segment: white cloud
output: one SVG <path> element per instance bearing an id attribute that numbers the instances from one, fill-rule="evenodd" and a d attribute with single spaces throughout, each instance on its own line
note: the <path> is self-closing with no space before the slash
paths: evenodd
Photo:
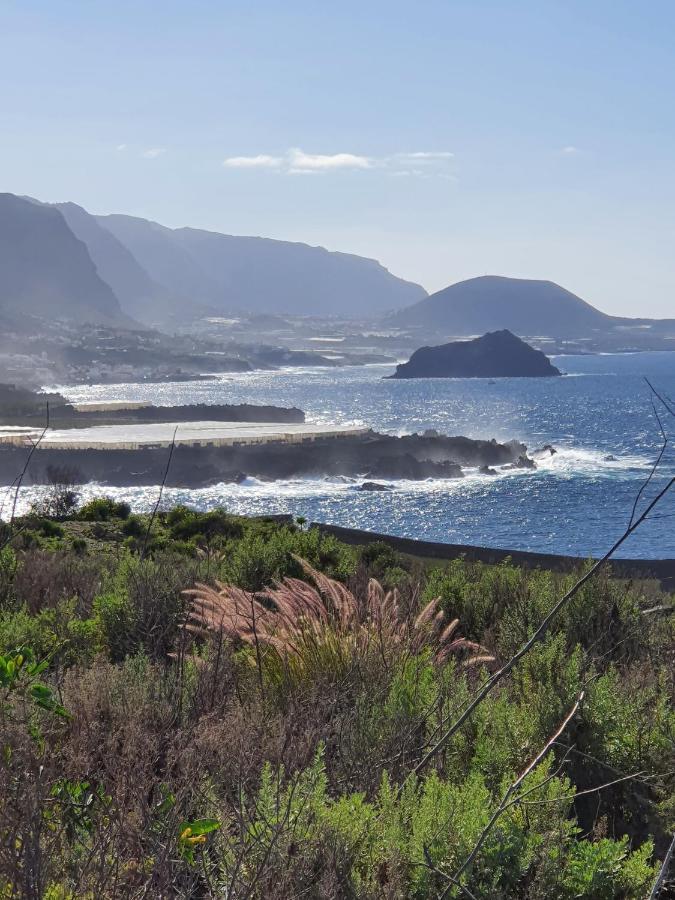
<path id="1" fill-rule="evenodd" d="M 575 145 L 569 145 L 562 148 L 560 152 L 565 155 L 576 155 L 580 153 L 580 151 Z"/>
<path id="2" fill-rule="evenodd" d="M 287 159 L 291 170 L 296 172 L 307 171 L 327 171 L 345 169 L 367 169 L 373 167 L 373 160 L 368 157 L 343 152 L 334 154 L 308 154 L 297 147 L 288 152 Z"/>
<path id="3" fill-rule="evenodd" d="M 447 169 L 455 155 L 448 151 L 429 151 L 401 152 L 379 157 L 374 157 L 347 152 L 327 153 L 309 153 L 299 148 L 291 148 L 280 156 L 265 154 L 229 157 L 223 160 L 223 166 L 230 169 L 275 170 L 290 175 L 331 173 L 379 169 L 393 175 L 424 177 L 432 177 L 436 175 L 447 177 Z"/>
<path id="4" fill-rule="evenodd" d="M 155 148 L 150 148 L 146 150 L 142 153 L 142 157 L 146 159 L 155 159 L 167 152 L 165 148 L 157 147 Z"/>
<path id="5" fill-rule="evenodd" d="M 127 144 L 123 143 L 118 145 L 117 145 L 116 149 L 118 152 L 122 152 L 126 150 L 127 148 Z"/>
<path id="6" fill-rule="evenodd" d="M 256 169 L 257 168 L 279 168 L 283 162 L 283 158 L 264 154 L 260 154 L 253 156 L 244 156 L 230 157 L 223 160 L 223 166 L 230 168 Z"/>

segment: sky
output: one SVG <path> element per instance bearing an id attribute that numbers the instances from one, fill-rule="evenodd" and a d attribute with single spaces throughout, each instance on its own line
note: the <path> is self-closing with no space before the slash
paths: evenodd
<path id="1" fill-rule="evenodd" d="M 296 0 L 205 0 L 149 2 L 142 0 L 0 0 L 0 189 L 52 201 L 73 200 L 95 213 L 124 212 L 175 226 L 184 225 L 305 242 L 377 258 L 393 272 L 434 291 L 461 279 L 486 274 L 552 279 L 610 314 L 675 317 L 675 4 L 667 0 L 639 4 L 631 0 L 498 0 L 456 0 L 303 2 Z"/>

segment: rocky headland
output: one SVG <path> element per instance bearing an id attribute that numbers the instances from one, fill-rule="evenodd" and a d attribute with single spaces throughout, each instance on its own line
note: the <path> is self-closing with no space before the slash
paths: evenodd
<path id="1" fill-rule="evenodd" d="M 477 377 L 487 378 L 506 377 L 542 377 L 557 376 L 561 374 L 544 353 L 533 348 L 508 330 L 503 330 L 488 333 L 474 340 L 458 341 L 432 347 L 423 347 L 414 352 L 408 362 L 397 366 L 395 373 L 390 377 L 395 379 L 414 378 L 440 378 Z"/>
<path id="2" fill-rule="evenodd" d="M 66 471 L 78 483 L 95 481 L 115 486 L 154 485 L 165 481 L 170 486 L 198 487 L 221 482 L 238 482 L 249 476 L 267 480 L 331 476 L 362 477 L 369 481 L 403 479 L 462 478 L 465 468 L 505 466 L 529 468 L 535 466 L 523 443 L 444 436 L 434 433 L 409 435 L 401 437 L 368 432 L 362 434 L 319 438 L 305 442 L 288 443 L 283 441 L 225 447 L 182 445 L 175 446 L 167 474 L 167 447 L 144 447 L 137 449 L 70 449 L 40 448 L 32 454 L 24 481 L 27 485 L 53 482 L 55 473 Z M 0 483 L 11 484 L 26 464 L 26 451 L 23 447 L 0 445 Z"/>

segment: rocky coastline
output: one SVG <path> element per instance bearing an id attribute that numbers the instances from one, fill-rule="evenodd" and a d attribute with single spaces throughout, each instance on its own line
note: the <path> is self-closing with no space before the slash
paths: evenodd
<path id="1" fill-rule="evenodd" d="M 176 445 L 167 473 L 168 452 L 166 448 L 114 449 L 37 449 L 31 456 L 24 478 L 25 485 L 52 483 L 56 472 L 67 472 L 76 483 L 97 482 L 114 486 L 158 485 L 164 480 L 168 486 L 200 487 L 222 482 L 239 482 L 249 476 L 267 480 L 330 476 L 363 477 L 369 481 L 380 480 L 443 478 L 462 478 L 466 467 L 488 469 L 497 466 L 531 468 L 536 466 L 523 443 L 515 441 L 504 443 L 428 433 L 400 437 L 369 432 L 360 435 L 319 438 L 310 442 L 292 443 L 275 442 L 226 447 Z M 26 449 L 3 445 L 0 449 L 0 483 L 12 484 L 26 463 Z"/>

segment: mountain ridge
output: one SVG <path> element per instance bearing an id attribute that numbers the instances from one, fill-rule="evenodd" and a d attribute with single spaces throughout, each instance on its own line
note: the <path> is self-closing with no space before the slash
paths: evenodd
<path id="1" fill-rule="evenodd" d="M 262 237 L 229 235 L 218 232 L 188 227 L 174 229 L 139 217 L 112 214 L 95 218 L 125 245 L 155 281 L 166 286 L 171 284 L 181 293 L 218 313 L 314 315 L 319 316 L 342 315 L 375 316 L 428 295 L 422 286 L 398 278 L 376 260 L 302 243 Z"/>

